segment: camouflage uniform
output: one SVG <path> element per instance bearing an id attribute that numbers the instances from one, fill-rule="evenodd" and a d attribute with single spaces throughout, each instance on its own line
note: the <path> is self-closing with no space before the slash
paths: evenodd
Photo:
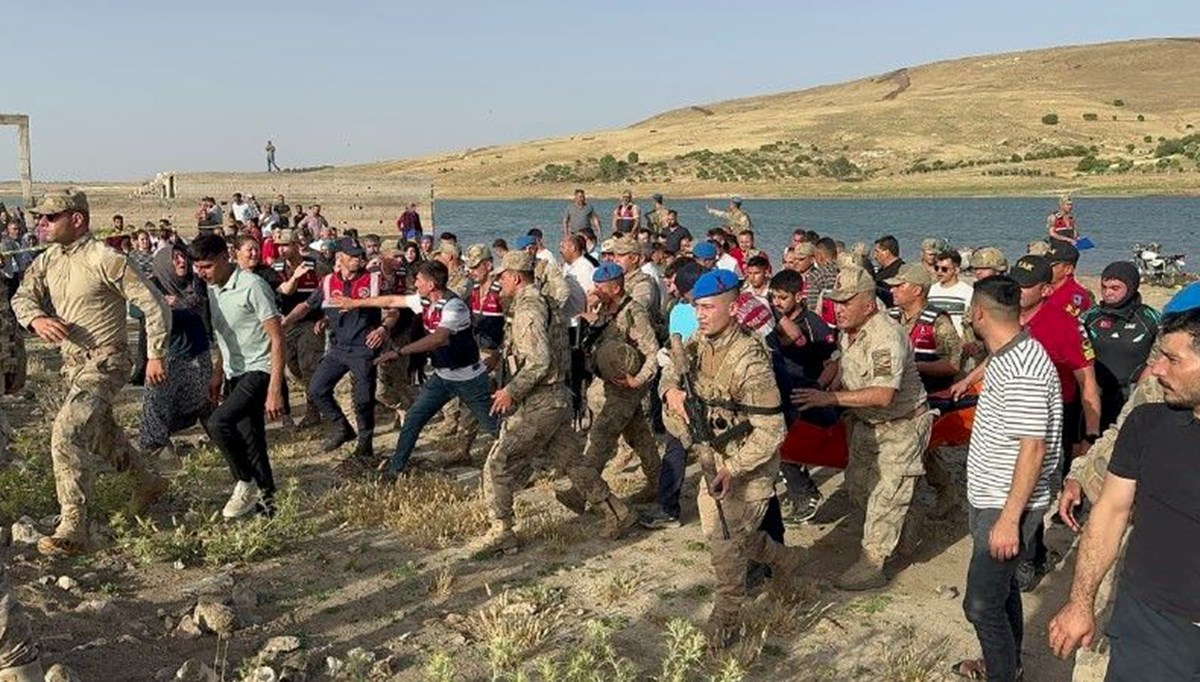
<path id="1" fill-rule="evenodd" d="M 788 576 L 800 550 L 783 546 L 762 530 L 762 524 L 774 494 L 780 466 L 778 448 L 785 434 L 780 395 L 766 348 L 753 336 L 732 322 L 727 329 L 712 338 L 698 335 L 686 343 L 689 377 L 697 398 L 708 406 L 708 421 L 716 436 L 749 422 L 750 431 L 715 448 L 691 443 L 691 450 L 704 449 L 698 455 L 715 457 L 715 470 L 728 469 L 731 475 L 731 487 L 721 502 L 720 513 L 707 485 L 699 486 L 697 501 L 703 533 L 709 546 L 716 583 L 713 609 L 710 623 L 714 636 L 735 627 L 746 596 L 746 576 L 750 562 L 768 565 L 777 576 Z M 663 420 L 670 432 L 687 444 L 691 440 L 686 428 L 669 410 Z M 661 393 L 680 386 L 679 370 L 673 365 L 664 368 L 661 383 Z"/>
<path id="2" fill-rule="evenodd" d="M 3 383 L 0 387 L 0 392 L 10 394 L 21 390 L 25 386 L 27 367 L 27 361 L 24 337 L 16 320 L 7 296 L 0 296 L 0 373 Z"/>
<path id="3" fill-rule="evenodd" d="M 752 222 L 749 215 L 738 206 L 734 206 L 729 211 L 724 211 L 717 209 L 708 209 L 708 213 L 724 221 L 724 227 L 728 228 L 735 236 L 744 231 L 752 229 Z"/>
<path id="4" fill-rule="evenodd" d="M 0 566 L 0 682 L 30 682 L 43 680 L 39 660 L 39 651 L 31 630 L 29 620 L 16 599 L 4 574 L 4 569 Z"/>
<path id="5" fill-rule="evenodd" d="M 503 360 L 513 373 L 503 388 L 514 400 L 515 410 L 504 418 L 498 438 L 487 456 L 483 471 L 483 491 L 493 528 L 481 541 L 479 551 L 496 551 L 516 549 L 516 539 L 512 532 L 514 495 L 529 479 L 535 454 L 547 453 L 551 462 L 568 476 L 575 488 L 607 515 L 606 537 L 615 538 L 634 521 L 628 509 L 613 496 L 598 472 L 578 456 L 580 444 L 571 424 L 572 416 L 571 399 L 566 383 L 569 366 L 569 347 L 565 322 L 549 300 L 533 284 L 526 284 L 513 300 L 505 336 Z M 517 268 L 532 267 L 529 253 L 515 251 L 505 255 L 504 266 Z"/>
<path id="6" fill-rule="evenodd" d="M 544 295 L 548 296 L 557 306 L 561 310 L 566 306 L 570 296 L 570 290 L 563 272 L 557 264 L 543 259 L 536 259 L 534 274 L 534 282 Z"/>
<path id="7" fill-rule="evenodd" d="M 589 359 L 590 369 L 596 377 L 587 389 L 588 404 L 593 416 L 583 459 L 599 472 L 616 451 L 618 437 L 623 437 L 639 458 L 651 492 L 656 488 L 661 465 L 661 458 L 642 402 L 649 389 L 649 383 L 657 372 L 656 357 L 659 346 L 649 314 L 642 305 L 627 295 L 614 314 L 597 322 L 605 327 L 595 345 L 595 351 Z M 604 377 L 605 369 L 597 366 L 596 358 L 612 351 L 611 345 L 626 345 L 636 349 L 642 364 L 629 372 L 642 386 L 635 389 L 619 386 L 610 381 L 614 376 Z"/>
<path id="8" fill-rule="evenodd" d="M 849 447 L 849 459 L 844 481 L 852 501 L 865 509 L 862 545 L 863 561 L 880 570 L 897 545 L 918 479 L 923 473 L 922 454 L 928 444 L 933 415 L 927 410 L 925 390 L 920 380 L 909 340 L 901 328 L 884 313 L 876 312 L 854 334 L 844 333 L 839 336 L 840 378 L 843 389 L 853 391 L 878 386 L 897 390 L 891 404 L 883 408 L 849 408 L 846 413 Z"/>
<path id="9" fill-rule="evenodd" d="M 61 345 L 66 393 L 52 427 L 50 448 L 62 518 L 54 536 L 38 544 L 43 553 L 55 553 L 69 546 L 74 554 L 82 551 L 87 543 L 86 505 L 91 491 L 95 465 L 89 459 L 95 453 L 119 471 L 133 471 L 140 481 L 135 504 L 160 491 L 165 482 L 144 469 L 113 413 L 113 401 L 131 374 L 125 326 L 127 303 L 133 303 L 145 313 L 149 359 L 165 359 L 170 317 L 166 303 L 127 258 L 86 234 L 67 246 L 53 244 L 32 262 L 12 303 L 17 322 L 27 328 L 36 318 L 55 315 L 68 326 L 69 336 Z M 47 196 L 37 212 L 47 213 L 88 206 L 81 193 Z"/>
<path id="10" fill-rule="evenodd" d="M 656 236 L 666 233 L 666 221 L 669 210 L 665 206 L 651 210 L 645 215 L 646 225 L 652 232 Z"/>

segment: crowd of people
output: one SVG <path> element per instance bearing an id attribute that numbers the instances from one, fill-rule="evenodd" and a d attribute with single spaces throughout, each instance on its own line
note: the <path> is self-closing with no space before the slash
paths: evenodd
<path id="1" fill-rule="evenodd" d="M 1114 559 L 1135 500 L 1147 517 L 1132 530 L 1113 620 L 1111 679 L 1190 679 L 1200 668 L 1199 560 L 1187 540 L 1200 537 L 1200 480 L 1185 459 L 1196 444 L 1200 393 L 1200 290 L 1187 288 L 1161 314 L 1141 301 L 1136 267 L 1119 261 L 1103 269 L 1098 300 L 1074 278 L 1080 256 L 1069 211 L 1050 216 L 1048 243 L 1012 262 L 995 247 L 963 254 L 936 239 L 925 239 L 909 263 L 894 235 L 848 247 L 834 237 L 796 228 L 782 254 L 758 249 L 752 219 L 737 196 L 697 238 L 657 194 L 645 212 L 625 193 L 606 228 L 582 189 L 565 208 L 556 245 L 542 230 L 463 247 L 453 233 L 426 234 L 416 204 L 407 206 L 391 236 L 334 229 L 315 205 L 290 207 L 282 195 L 265 207 L 251 195 L 233 194 L 228 216 L 211 196 L 197 206 L 195 237 L 162 223 L 128 233 L 119 215 L 106 242 L 92 236 L 87 196 L 74 190 L 48 193 L 31 212 L 49 247 L 34 259 L 5 254 L 4 273 L 19 277 L 11 298 L 11 325 L 61 349 L 68 393 L 52 428 L 51 450 L 61 512 L 59 527 L 37 547 L 50 556 L 76 556 L 90 550 L 86 511 L 96 455 L 137 479 L 133 510 L 146 510 L 168 485 L 142 463 L 181 430 L 200 423 L 227 460 L 234 483 L 223 517 L 275 513 L 268 421 L 280 419 L 295 429 L 322 428 L 321 451 L 344 454 L 344 470 L 406 486 L 410 471 L 479 465 L 491 525 L 473 546 L 479 556 L 518 551 L 512 500 L 538 465 L 562 474 L 554 496 L 571 513 L 599 512 L 601 536 L 615 541 L 636 526 L 663 531 L 683 524 L 680 498 L 690 454 L 702 464 L 697 506 L 716 581 L 709 634 L 718 647 L 737 639 L 746 597 L 768 578 L 794 575 L 805 554 L 784 542 L 785 528 L 811 520 L 824 502 L 802 453 L 781 460 L 781 442 L 796 425 L 846 425 L 848 456 L 844 484 L 861 522 L 861 554 L 832 584 L 849 592 L 886 586 L 889 560 L 920 540 L 922 518 L 955 514 L 959 495 L 928 446 L 938 413 L 972 405 L 976 415 L 967 445 L 967 521 L 973 543 L 963 607 L 979 638 L 983 656 L 956 664 L 955 673 L 972 679 L 1011 680 L 1022 677 L 1022 598 L 1051 568 L 1043 538 L 1049 513 L 1079 531 L 1078 503 L 1091 500 L 1071 601 L 1051 624 L 1052 647 L 1062 656 L 1093 639 L 1097 590 Z M 136 448 L 112 418 L 113 399 L 130 377 L 145 385 Z M 640 490 L 620 498 L 600 475 L 622 443 L 646 479 Z M 392 453 L 375 448 L 378 414 L 395 419 L 399 436 Z M 932 510 L 914 504 L 914 490 L 924 476 L 939 497 Z M 440 414 L 438 451 L 416 449 Z M 126 313 L 139 321 L 139 349 L 127 349 Z M 344 413 L 335 388 L 349 374 L 351 416 Z M 494 440 L 481 462 L 471 448 L 481 430 Z M 305 409 L 291 405 L 295 385 L 304 388 Z"/>

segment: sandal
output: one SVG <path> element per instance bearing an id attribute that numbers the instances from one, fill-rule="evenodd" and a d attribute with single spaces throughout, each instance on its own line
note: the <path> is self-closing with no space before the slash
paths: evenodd
<path id="1" fill-rule="evenodd" d="M 950 667 L 949 671 L 956 676 L 971 680 L 986 680 L 987 677 L 985 665 L 983 659 L 964 659 Z"/>

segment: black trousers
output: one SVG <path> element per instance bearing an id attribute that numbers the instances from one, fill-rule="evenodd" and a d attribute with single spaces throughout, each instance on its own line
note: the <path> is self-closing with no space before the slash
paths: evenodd
<path id="1" fill-rule="evenodd" d="M 1111 654 L 1106 678 L 1107 682 L 1138 682 L 1152 680 L 1159 682 L 1182 682 L 1200 679 L 1200 627 L 1187 618 L 1161 611 L 1135 596 L 1127 587 L 1118 586 L 1113 613 L 1107 629 Z"/>
<path id="2" fill-rule="evenodd" d="M 348 373 L 352 376 L 352 395 L 357 427 L 360 437 L 367 438 L 374 430 L 374 407 L 377 379 L 377 370 L 374 352 L 364 347 L 360 350 L 348 350 L 334 347 L 324 356 L 311 378 L 309 388 L 309 399 L 317 405 L 324 420 L 336 423 L 346 422 L 346 418 L 334 397 L 334 390 L 338 382 Z"/>
<path id="3" fill-rule="evenodd" d="M 265 372 L 254 371 L 226 379 L 224 400 L 214 409 L 207 422 L 210 438 L 226 459 L 232 475 L 239 481 L 252 481 L 256 483 L 266 501 L 275 493 L 275 484 L 267 450 L 264 407 L 267 399 L 270 376 Z"/>

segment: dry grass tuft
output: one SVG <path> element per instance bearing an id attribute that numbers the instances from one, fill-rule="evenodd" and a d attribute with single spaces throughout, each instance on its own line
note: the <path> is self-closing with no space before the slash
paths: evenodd
<path id="1" fill-rule="evenodd" d="M 918 640 L 915 630 L 910 626 L 904 626 L 901 630 L 901 641 L 889 644 L 881 661 L 880 678 L 896 682 L 921 682 L 936 678 L 944 667 L 949 648 L 949 639 L 943 636 L 930 641 Z"/>
<path id="2" fill-rule="evenodd" d="M 467 628 L 474 638 L 485 645 L 489 662 L 495 671 L 510 671 L 515 669 L 528 655 L 563 631 L 565 620 L 563 606 L 565 595 L 562 590 L 537 586 L 515 590 L 506 590 L 467 620 Z"/>
<path id="3" fill-rule="evenodd" d="M 487 512 L 478 490 L 467 490 L 442 476 L 418 473 L 393 485 L 378 483 L 350 483 L 330 491 L 318 503 L 319 508 L 332 514 L 339 522 L 358 527 L 386 527 L 403 534 L 418 548 L 440 548 L 460 544 L 462 540 L 476 535 L 487 526 Z"/>
<path id="4" fill-rule="evenodd" d="M 761 633 L 763 637 L 773 636 L 792 638 L 814 627 L 835 604 L 822 600 L 820 591 L 815 581 L 803 579 L 792 586 L 779 586 L 773 581 L 766 592 L 757 599 L 748 616 L 747 629 L 752 632 Z"/>
<path id="5" fill-rule="evenodd" d="M 643 591 L 648 582 L 647 578 L 636 569 L 626 568 L 619 568 L 614 571 L 600 587 L 598 597 L 605 606 L 612 606 L 626 601 L 635 595 Z"/>
<path id="6" fill-rule="evenodd" d="M 434 576 L 430 582 L 428 589 L 428 593 L 436 599 L 443 600 L 447 598 L 451 595 L 454 581 L 454 573 L 449 567 L 445 567 Z"/>
<path id="7" fill-rule="evenodd" d="M 514 510 L 518 525 L 518 534 L 526 544 L 540 543 L 546 550 L 555 553 L 562 553 L 574 545 L 585 542 L 595 536 L 595 527 L 575 518 L 556 515 L 549 509 L 542 505 L 538 505 L 523 499 L 516 499 Z"/>

